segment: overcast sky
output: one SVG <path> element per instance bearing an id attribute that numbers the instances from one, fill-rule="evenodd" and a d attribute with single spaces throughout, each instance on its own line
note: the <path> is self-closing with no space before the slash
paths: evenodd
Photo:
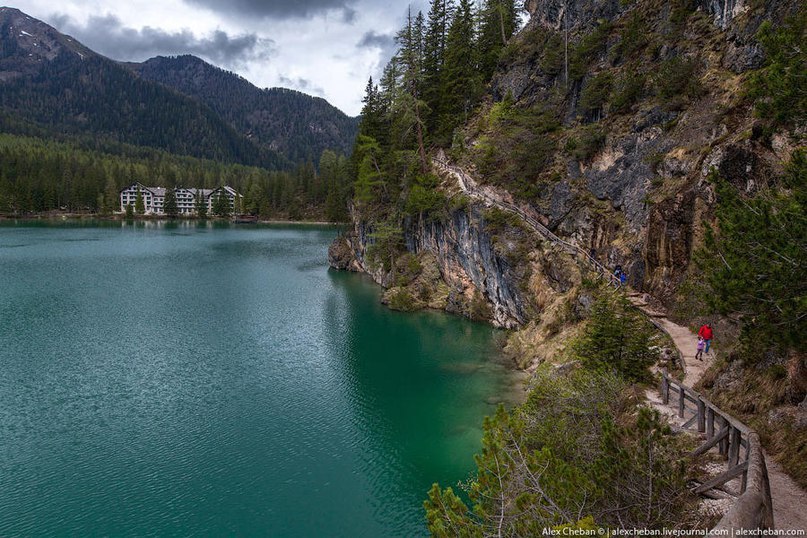
<path id="1" fill-rule="evenodd" d="M 378 75 L 394 50 L 393 36 L 403 23 L 408 6 L 428 12 L 428 0 L 413 1 L 357 0 L 158 0 L 20 0 L 14 4 L 9 4 L 75 38 L 92 49 L 115 60 L 142 61 L 157 55 L 194 54 L 220 67 L 236 72 L 260 87 L 280 86 L 323 97 L 349 115 L 360 113 L 362 95 L 368 77 Z"/>

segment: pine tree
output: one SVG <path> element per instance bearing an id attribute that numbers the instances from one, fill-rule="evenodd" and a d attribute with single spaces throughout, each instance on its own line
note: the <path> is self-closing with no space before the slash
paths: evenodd
<path id="1" fill-rule="evenodd" d="M 514 0 L 486 0 L 481 13 L 481 20 L 478 44 L 479 58 L 479 69 L 483 80 L 488 80 L 492 77 L 502 50 L 517 29 L 518 19 L 516 6 Z"/>
<path id="2" fill-rule="evenodd" d="M 139 185 L 137 188 L 134 209 L 137 214 L 143 214 L 145 211 L 143 196 Z"/>
<path id="3" fill-rule="evenodd" d="M 213 202 L 212 207 L 212 211 L 214 215 L 221 217 L 226 217 L 230 215 L 231 209 L 231 205 L 230 200 L 225 191 L 222 188 L 218 193 Z"/>
<path id="4" fill-rule="evenodd" d="M 196 194 L 194 204 L 197 217 L 203 219 L 207 217 L 207 203 L 201 188 L 198 188 Z"/>
<path id="5" fill-rule="evenodd" d="M 421 111 L 426 105 L 420 98 L 420 89 L 423 83 L 424 20 L 421 12 L 413 19 L 410 10 L 406 26 L 397 34 L 396 39 L 400 48 L 398 55 L 400 59 L 402 74 L 400 83 L 401 89 L 395 112 L 399 130 L 404 136 L 399 137 L 403 140 L 407 134 L 413 133 L 415 142 L 421 162 L 421 173 L 425 174 L 428 168 L 424 142 L 424 126 Z M 401 147 L 408 150 L 408 145 L 404 142 Z"/>
<path id="6" fill-rule="evenodd" d="M 436 130 L 438 119 L 442 111 L 441 107 L 443 99 L 441 92 L 446 42 L 453 4 L 450 0 L 432 0 L 424 40 L 423 67 L 423 89 L 421 93 L 423 99 L 426 104 L 425 122 L 426 132 L 431 136 Z"/>
<path id="7" fill-rule="evenodd" d="M 179 212 L 178 209 L 176 195 L 174 188 L 167 188 L 165 192 L 163 207 L 163 210 L 166 216 L 173 218 L 177 217 Z"/>
<path id="8" fill-rule="evenodd" d="M 449 142 L 455 127 L 466 122 L 479 95 L 481 86 L 476 53 L 474 16 L 471 0 L 460 0 L 447 34 L 441 92 L 442 96 L 441 116 L 438 123 L 436 141 L 445 144 Z"/>

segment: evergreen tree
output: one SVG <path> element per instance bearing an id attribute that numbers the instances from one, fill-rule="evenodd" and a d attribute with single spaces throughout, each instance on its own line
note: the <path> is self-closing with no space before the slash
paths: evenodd
<path id="1" fill-rule="evenodd" d="M 136 198 L 134 208 L 135 212 L 142 215 L 145 211 L 143 196 L 140 188 L 138 185 L 136 193 Z"/>
<path id="2" fill-rule="evenodd" d="M 453 18 L 447 35 L 441 93 L 442 100 L 441 113 L 437 128 L 436 141 L 441 144 L 449 144 L 454 129 L 467 121 L 480 91 L 481 84 L 477 61 L 474 16 L 471 0 L 460 0 Z"/>
<path id="3" fill-rule="evenodd" d="M 725 180 L 716 177 L 718 201 L 716 211 L 718 230 L 707 229 L 705 247 L 696 257 L 710 289 L 705 295 L 711 307 L 722 314 L 740 313 L 741 338 L 747 349 L 755 352 L 748 358 L 756 359 L 772 347 L 803 349 L 807 331 L 807 210 L 807 154 L 803 151 L 796 151 L 787 167 L 787 172 L 774 188 L 764 188 L 753 196 L 746 196 Z"/>
<path id="4" fill-rule="evenodd" d="M 481 20 L 478 44 L 479 58 L 479 68 L 482 80 L 488 80 L 492 77 L 502 50 L 517 29 L 518 17 L 515 0 L 486 0 L 481 13 Z"/>
<path id="5" fill-rule="evenodd" d="M 163 205 L 163 210 L 166 216 L 173 218 L 177 217 L 179 212 L 177 204 L 176 194 L 174 188 L 166 188 Z"/>
<path id="6" fill-rule="evenodd" d="M 207 217 L 207 203 L 201 188 L 198 188 L 196 194 L 194 204 L 196 216 L 203 219 Z"/>
<path id="7" fill-rule="evenodd" d="M 396 139 L 401 140 L 401 149 L 407 149 L 411 146 L 404 141 L 407 134 L 414 134 L 414 144 L 417 148 L 421 163 L 421 173 L 425 174 L 428 168 L 424 142 L 424 126 L 421 111 L 426 105 L 419 96 L 423 81 L 423 68 L 424 20 L 421 12 L 413 20 L 410 10 L 406 26 L 395 36 L 400 48 L 398 55 L 401 67 L 401 91 L 395 107 L 395 115 L 396 131 L 401 133 Z"/>
<path id="8" fill-rule="evenodd" d="M 423 89 L 421 94 L 426 106 L 425 120 L 426 132 L 430 135 L 436 131 L 438 119 L 442 111 L 441 107 L 443 99 L 441 92 L 443 85 L 442 79 L 447 35 L 453 6 L 452 0 L 432 0 L 424 39 L 423 66 Z"/>
<path id="9" fill-rule="evenodd" d="M 120 193 L 115 181 L 111 176 L 107 180 L 104 195 L 105 203 L 109 212 L 114 212 L 120 210 Z"/>
<path id="10" fill-rule="evenodd" d="M 592 369 L 600 369 L 618 374 L 631 381 L 640 381 L 647 380 L 649 373 L 648 367 L 657 360 L 658 356 L 651 344 L 650 337 L 653 333 L 653 329 L 621 294 L 615 297 L 604 295 L 592 307 L 591 316 L 585 332 L 575 344 L 574 349 L 585 365 Z"/>
<path id="11" fill-rule="evenodd" d="M 129 220 L 133 219 L 134 215 L 134 209 L 132 205 L 128 203 L 125 207 L 125 216 L 127 220 Z"/>
<path id="12" fill-rule="evenodd" d="M 230 215 L 231 210 L 231 206 L 230 199 L 222 188 L 215 197 L 211 208 L 214 215 L 221 217 L 226 217 Z"/>

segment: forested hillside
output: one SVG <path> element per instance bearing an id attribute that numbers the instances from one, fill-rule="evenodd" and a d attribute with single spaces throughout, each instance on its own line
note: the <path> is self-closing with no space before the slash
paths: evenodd
<path id="1" fill-rule="evenodd" d="M 324 151 L 319 161 L 319 171 L 310 163 L 296 167 L 293 171 L 273 171 L 262 168 L 175 155 L 147 148 L 122 146 L 113 154 L 81 148 L 68 143 L 49 141 L 0 133 L 0 213 L 21 216 L 31 213 L 52 211 L 95 212 L 105 215 L 120 210 L 119 193 L 121 189 L 136 182 L 150 186 L 208 188 L 229 184 L 244 196 L 243 211 L 263 218 L 300 219 L 338 221 L 347 220 L 346 206 L 349 189 L 347 158 L 328 150 Z"/>
<path id="2" fill-rule="evenodd" d="M 208 105 L 239 132 L 260 145 L 279 152 L 293 163 L 311 161 L 316 162 L 323 150 L 329 149 L 346 154 L 350 153 L 355 137 L 358 120 L 347 116 L 323 99 L 282 88 L 260 89 L 233 73 L 215 67 L 194 56 L 156 57 L 140 64 L 124 64 L 145 79 L 163 84 Z"/>
<path id="3" fill-rule="evenodd" d="M 7 132 L 34 134 L 41 132 L 56 136 L 75 136 L 88 135 L 101 140 L 153 147 L 174 153 L 229 162 L 278 168 L 287 166 L 288 161 L 275 152 L 261 147 L 238 133 L 207 106 L 171 91 L 158 84 L 140 79 L 130 71 L 110 60 L 94 53 L 50 27 L 10 8 L 0 10 L 0 50 L 2 73 L 0 77 L 0 110 L 3 114 L 2 128 Z"/>

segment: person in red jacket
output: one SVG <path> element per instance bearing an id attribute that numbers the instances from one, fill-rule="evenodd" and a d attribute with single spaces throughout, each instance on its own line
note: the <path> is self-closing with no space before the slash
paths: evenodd
<path id="1" fill-rule="evenodd" d="M 711 326 L 710 322 L 707 322 L 699 328 L 698 334 L 705 342 L 705 347 L 704 352 L 709 354 L 710 344 L 713 337 L 713 330 Z"/>

